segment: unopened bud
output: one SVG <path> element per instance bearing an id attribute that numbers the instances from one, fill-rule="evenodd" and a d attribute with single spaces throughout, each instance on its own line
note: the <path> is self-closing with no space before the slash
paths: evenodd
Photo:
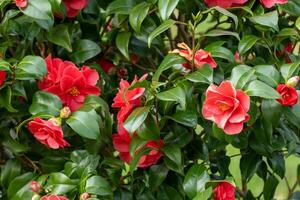
<path id="1" fill-rule="evenodd" d="M 80 196 L 80 200 L 88 200 L 86 199 L 90 198 L 90 194 L 89 194 L 85 192 L 86 193 L 82 193 Z"/>
<path id="2" fill-rule="evenodd" d="M 239 52 L 236 52 L 234 55 L 234 59 L 236 63 L 240 64 L 241 62 L 240 56 Z"/>
<path id="3" fill-rule="evenodd" d="M 57 118 L 51 118 L 47 121 L 49 121 L 56 125 L 56 126 L 60 126 L 61 124 L 61 119 Z"/>
<path id="4" fill-rule="evenodd" d="M 63 107 L 60 112 L 60 118 L 65 119 L 63 118 L 67 118 L 71 115 L 71 111 L 69 107 Z"/>
<path id="5" fill-rule="evenodd" d="M 35 181 L 31 181 L 30 183 L 30 187 L 33 192 L 35 193 L 39 193 L 42 187 L 39 182 Z"/>
<path id="6" fill-rule="evenodd" d="M 286 83 L 286 85 L 294 87 L 296 86 L 299 80 L 299 76 L 293 76 L 295 77 L 291 77 Z"/>

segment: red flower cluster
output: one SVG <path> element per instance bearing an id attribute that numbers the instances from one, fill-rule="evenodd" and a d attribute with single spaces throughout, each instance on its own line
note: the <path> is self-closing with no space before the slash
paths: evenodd
<path id="1" fill-rule="evenodd" d="M 42 197 L 41 196 L 41 200 L 68 200 L 68 198 L 64 196 L 50 195 L 46 195 Z"/>
<path id="2" fill-rule="evenodd" d="M 113 143 L 114 147 L 119 153 L 121 159 L 127 163 L 131 163 L 130 162 L 132 158 L 129 151 L 130 143 L 134 136 L 131 136 L 123 126 L 123 123 L 130 114 L 134 108 L 140 106 L 141 102 L 141 97 L 143 96 L 145 89 L 143 88 L 136 88 L 131 90 L 127 89 L 132 85 L 138 81 L 144 80 L 147 76 L 146 74 L 138 80 L 136 76 L 134 80 L 130 85 L 126 80 L 121 80 L 120 85 L 119 91 L 114 99 L 114 103 L 112 105 L 113 108 L 120 108 L 120 109 L 117 115 L 118 125 L 118 133 L 113 135 Z M 163 154 L 158 150 L 163 146 L 163 140 L 158 141 L 150 141 L 142 148 L 148 147 L 152 149 L 147 155 L 144 155 L 140 158 L 138 166 L 142 168 L 150 166 L 156 163 Z"/>
<path id="3" fill-rule="evenodd" d="M 205 2 L 209 7 L 218 6 L 225 8 L 227 8 L 241 6 L 247 2 L 249 0 L 205 0 Z M 272 7 L 276 4 L 284 4 L 288 2 L 288 0 L 260 0 L 260 2 L 265 6 L 263 7 L 270 8 Z"/>
<path id="4" fill-rule="evenodd" d="M 235 187 L 231 184 L 227 182 L 222 182 L 218 184 L 216 188 L 215 186 L 214 193 L 214 200 L 235 200 Z"/>
<path id="5" fill-rule="evenodd" d="M 212 121 L 216 123 L 219 128 L 223 129 L 225 133 L 231 135 L 240 133 L 243 129 L 243 123 L 247 122 L 250 117 L 247 113 L 250 108 L 250 98 L 241 90 L 236 90 L 233 86 L 230 81 L 223 81 L 218 88 L 216 85 L 210 85 L 206 92 L 206 99 L 203 105 L 202 112 L 204 118 Z"/>
<path id="6" fill-rule="evenodd" d="M 59 125 L 53 120 L 47 120 L 47 121 L 37 117 L 34 120 L 28 123 L 28 128 L 33 135 L 38 141 L 47 146 L 50 148 L 54 149 L 63 148 L 67 146 L 70 146 L 68 142 L 64 140 L 63 136 L 64 138 L 63 132 L 60 125 Z"/>
<path id="7" fill-rule="evenodd" d="M 25 8 L 26 7 L 28 3 L 27 0 L 16 0 L 16 6 L 20 8 Z"/>
<path id="8" fill-rule="evenodd" d="M 77 68 L 73 62 L 67 61 L 63 61 L 58 58 L 52 58 L 50 54 L 46 59 L 48 74 L 39 84 L 39 88 L 43 90 L 54 94 L 60 97 L 62 103 L 70 108 L 72 112 L 73 112 L 80 108 L 84 101 L 86 96 L 93 94 L 94 95 L 100 95 L 100 89 L 96 85 L 99 78 L 97 71 L 84 66 L 80 69 Z"/>
<path id="9" fill-rule="evenodd" d="M 78 12 L 83 9 L 88 5 L 88 0 L 63 0 L 64 3 L 66 7 L 67 13 L 67 15 L 69 18 L 73 18 L 77 16 Z"/>
<path id="10" fill-rule="evenodd" d="M 6 79 L 6 75 L 7 75 L 5 71 L 0 70 L 0 87 L 3 86 Z"/>
<path id="11" fill-rule="evenodd" d="M 196 68 L 200 68 L 205 64 L 209 64 L 212 68 L 216 68 L 217 66 L 217 64 L 212 57 L 210 53 L 200 49 L 195 52 L 194 59 L 194 64 Z M 184 43 L 179 43 L 177 46 L 181 49 L 176 49 L 171 52 L 174 53 L 178 54 L 186 59 L 187 61 L 192 62 L 193 58 L 193 51 Z M 184 63 L 183 66 L 188 69 L 190 69 L 191 68 L 189 63 Z"/>

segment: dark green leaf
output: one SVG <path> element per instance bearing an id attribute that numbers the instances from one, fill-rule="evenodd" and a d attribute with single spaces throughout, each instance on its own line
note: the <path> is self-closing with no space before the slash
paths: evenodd
<path id="1" fill-rule="evenodd" d="M 22 59 L 22 60 L 18 65 L 16 71 L 16 79 L 19 80 L 28 80 L 37 79 L 41 80 L 42 79 L 45 74 L 46 76 L 47 70 L 45 60 L 38 56 L 27 56 Z"/>
<path id="2" fill-rule="evenodd" d="M 61 101 L 58 96 L 57 96 L 53 94 L 41 91 L 39 91 L 35 93 L 33 97 L 32 104 L 29 109 L 29 112 L 33 115 L 42 114 L 46 114 L 56 116 L 58 116 L 62 107 L 62 105 Z"/>
<path id="3" fill-rule="evenodd" d="M 148 115 L 150 107 L 139 107 L 135 109 L 134 110 L 128 117 L 124 123 L 124 128 L 131 134 L 133 134 L 142 124 L 146 119 Z"/>
<path id="4" fill-rule="evenodd" d="M 148 3 L 144 2 L 142 2 L 134 7 L 130 13 L 129 20 L 131 27 L 136 31 L 134 32 L 140 33 L 140 30 L 142 23 L 146 17 L 148 13 L 150 6 Z"/>
<path id="5" fill-rule="evenodd" d="M 274 197 L 275 191 L 279 182 L 278 180 L 274 175 L 270 174 L 269 178 L 267 180 L 264 184 L 263 195 L 265 200 L 266 199 L 272 199 Z"/>
<path id="6" fill-rule="evenodd" d="M 271 11 L 273 12 L 266 13 L 262 15 L 256 16 L 251 17 L 250 19 L 253 23 L 268 27 L 272 28 L 277 31 L 279 30 L 278 25 L 278 15 L 277 11 Z"/>
<path id="7" fill-rule="evenodd" d="M 72 49 L 70 36 L 67 25 L 61 24 L 50 29 L 47 36 L 48 40 L 53 43 L 57 45 L 61 46 L 65 48 L 70 52 L 72 52 Z"/>
<path id="8" fill-rule="evenodd" d="M 93 58 L 94 57 L 101 52 L 99 45 L 94 42 L 90 40 L 85 39 L 81 39 L 83 40 L 76 41 L 73 47 L 73 52 L 71 56 L 71 58 L 74 62 L 78 63 L 82 63 L 89 59 Z"/>
<path id="9" fill-rule="evenodd" d="M 238 48 L 239 53 L 242 55 L 244 54 L 252 48 L 260 38 L 256 36 L 252 35 L 247 35 L 243 37 L 239 43 Z"/>
<path id="10" fill-rule="evenodd" d="M 213 81 L 213 70 L 209 65 L 205 65 L 196 71 L 187 75 L 188 76 L 184 77 L 190 81 L 198 83 L 204 83 L 211 84 Z"/>
<path id="11" fill-rule="evenodd" d="M 173 11 L 176 7 L 179 1 L 180 0 L 159 0 L 158 3 L 158 8 L 160 15 L 163 20 L 167 20 L 172 13 Z"/>
<path id="12" fill-rule="evenodd" d="M 165 31 L 172 27 L 175 23 L 176 22 L 170 19 L 169 19 L 165 21 L 159 26 L 149 35 L 148 40 L 148 46 L 150 49 L 152 41 L 152 40 Z"/>
<path id="13" fill-rule="evenodd" d="M 116 45 L 118 49 L 119 49 L 122 54 L 123 55 L 128 59 L 126 60 L 130 60 L 129 54 L 128 47 L 130 41 L 131 33 L 129 32 L 120 32 L 117 36 L 116 41 Z"/>
<path id="14" fill-rule="evenodd" d="M 248 85 L 246 89 L 246 93 L 250 96 L 254 96 L 261 97 L 267 99 L 277 99 L 281 98 L 279 94 L 276 90 L 264 83 L 258 80 L 254 80 Z"/>

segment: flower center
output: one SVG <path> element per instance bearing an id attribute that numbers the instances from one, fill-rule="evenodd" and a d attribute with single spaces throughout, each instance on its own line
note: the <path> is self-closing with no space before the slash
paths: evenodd
<path id="1" fill-rule="evenodd" d="M 229 110 L 229 109 L 232 107 L 228 105 L 223 103 L 219 103 L 218 106 L 219 109 L 224 112 L 225 111 Z"/>
<path id="2" fill-rule="evenodd" d="M 78 96 L 80 94 L 79 90 L 75 87 L 72 87 L 71 91 L 70 92 L 71 95 L 74 96 Z"/>

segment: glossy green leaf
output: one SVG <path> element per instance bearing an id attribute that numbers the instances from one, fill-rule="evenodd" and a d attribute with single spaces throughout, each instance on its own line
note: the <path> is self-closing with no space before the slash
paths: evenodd
<path id="1" fill-rule="evenodd" d="M 10 182 L 8 187 L 7 192 L 8 199 L 15 200 L 20 200 L 24 199 L 29 198 L 32 196 L 33 192 L 30 190 L 28 182 L 31 181 L 33 177 L 33 173 L 29 172 L 24 174 L 23 174 L 15 178 Z"/>
<path id="2" fill-rule="evenodd" d="M 232 70 L 230 79 L 231 83 L 235 86 L 235 88 L 241 89 L 252 79 L 255 72 L 256 71 L 252 68 L 246 65 L 239 65 L 235 67 Z"/>
<path id="3" fill-rule="evenodd" d="M 129 21 L 131 26 L 135 31 L 135 32 L 140 33 L 140 31 L 142 23 L 146 17 L 148 13 L 150 6 L 148 3 L 142 2 L 134 7 L 130 13 L 129 17 Z"/>
<path id="4" fill-rule="evenodd" d="M 297 75 L 297 72 L 300 70 L 298 69 L 299 63 L 293 63 L 289 64 L 285 64 L 280 67 L 280 70 L 281 74 L 283 77 L 286 83 L 288 80 L 288 79 L 292 77 L 293 76 Z"/>
<path id="5" fill-rule="evenodd" d="M 156 97 L 160 100 L 166 101 L 170 101 L 179 102 L 183 109 L 184 108 L 186 107 L 186 99 L 184 90 L 180 87 L 178 86 L 176 87 L 171 89 L 157 94 Z"/>
<path id="6" fill-rule="evenodd" d="M 279 183 L 278 179 L 273 175 L 271 173 L 269 177 L 267 180 L 264 184 L 263 193 L 264 198 L 267 199 L 272 199 L 275 193 L 275 191 Z"/>
<path id="7" fill-rule="evenodd" d="M 205 65 L 196 71 L 184 77 L 190 81 L 197 83 L 202 83 L 211 84 L 213 81 L 213 70 L 209 65 Z"/>
<path id="8" fill-rule="evenodd" d="M 206 170 L 206 168 L 204 165 L 200 165 L 196 164 L 197 165 L 193 165 L 188 171 L 184 179 L 183 186 L 185 192 L 188 196 L 191 200 L 192 199 L 197 196 L 197 194 L 204 191 L 205 189 L 205 185 L 210 179 L 210 178 Z"/>
<path id="9" fill-rule="evenodd" d="M 94 42 L 90 40 L 84 39 L 77 41 L 74 44 L 73 48 L 73 52 L 71 56 L 71 58 L 74 62 L 78 63 L 82 63 L 89 59 L 93 58 L 101 52 L 99 45 Z"/>
<path id="10" fill-rule="evenodd" d="M 62 24 L 60 25 L 58 25 L 50 29 L 47 35 L 48 40 L 53 43 L 57 45 L 61 46 L 65 48 L 70 52 L 72 51 L 71 40 L 67 25 Z"/>
<path id="11" fill-rule="evenodd" d="M 43 92 L 44 91 L 39 91 L 34 94 L 31 106 L 30 105 L 29 111 L 32 115 L 45 114 L 56 116 L 58 116 L 62 107 L 62 105 L 61 101 L 59 97 L 51 93 Z"/>
<path id="12" fill-rule="evenodd" d="M 132 0 L 117 0 L 110 3 L 106 10 L 107 15 L 116 14 L 125 14 L 125 15 L 130 13 L 134 5 L 134 1 Z"/>
<path id="13" fill-rule="evenodd" d="M 158 0 L 158 8 L 160 15 L 163 20 L 167 20 L 172 13 L 176 7 L 179 1 L 180 0 Z"/>
<path id="14" fill-rule="evenodd" d="M 51 4 L 47 1 L 31 0 L 27 2 L 29 3 L 28 4 L 25 9 L 20 9 L 22 13 L 23 12 L 26 15 L 36 19 L 41 20 L 53 21 L 53 17 L 51 9 Z"/>
<path id="15" fill-rule="evenodd" d="M 157 140 L 159 139 L 160 131 L 158 124 L 155 119 L 154 116 L 150 115 L 148 115 L 148 117 L 146 119 L 137 130 L 137 135 L 141 138 L 147 140 Z"/>
<path id="16" fill-rule="evenodd" d="M 250 96 L 254 96 L 261 97 L 267 99 L 277 99 L 281 98 L 278 92 L 274 89 L 263 82 L 258 80 L 254 80 L 248 85 L 246 89 L 246 93 Z"/>
<path id="17" fill-rule="evenodd" d="M 92 176 L 86 180 L 85 188 L 85 192 L 86 192 L 89 194 L 95 194 L 101 196 L 112 196 L 112 193 L 111 188 L 109 184 L 103 177 L 99 176 Z"/>
<path id="18" fill-rule="evenodd" d="M 182 173 L 183 168 L 182 163 L 182 158 L 181 151 L 178 147 L 172 146 L 166 146 L 163 148 L 164 156 L 165 154 L 164 161 L 165 163 L 168 168 L 176 172 L 181 173 Z"/>
<path id="19" fill-rule="evenodd" d="M 152 41 L 152 40 L 162 33 L 169 29 L 170 28 L 175 24 L 175 21 L 170 19 L 169 19 L 165 21 L 159 26 L 149 35 L 148 40 L 148 46 L 150 49 Z"/>
<path id="20" fill-rule="evenodd" d="M 47 70 L 45 60 L 38 56 L 25 56 L 18 65 L 16 71 L 16 79 L 19 80 L 28 80 L 37 79 L 41 80 L 42 79 L 45 74 L 46 76 Z"/>
<path id="21" fill-rule="evenodd" d="M 278 15 L 277 11 L 271 11 L 273 12 L 264 13 L 266 14 L 251 17 L 250 19 L 253 23 L 261 25 L 272 28 L 277 31 L 279 30 L 278 25 Z"/>
<path id="22" fill-rule="evenodd" d="M 10 87 L 8 86 L 6 86 L 6 87 L 0 90 L 0 107 L 4 107 L 5 108 L 10 112 L 16 112 L 19 110 L 17 110 L 11 105 L 12 97 L 12 92 Z"/>
<path id="23" fill-rule="evenodd" d="M 260 157 L 254 153 L 252 152 L 253 153 L 247 154 L 242 156 L 240 162 L 240 169 L 244 169 L 241 171 L 242 178 L 243 180 L 248 182 L 250 180 L 257 170 L 259 165 L 261 161 Z"/>
<path id="24" fill-rule="evenodd" d="M 254 67 L 255 71 L 255 76 L 256 74 L 257 78 L 270 86 L 275 88 L 280 82 L 281 79 L 280 74 L 277 70 L 273 65 L 259 65 Z"/>
<path id="25" fill-rule="evenodd" d="M 252 35 L 247 35 L 243 37 L 239 43 L 238 48 L 239 53 L 242 55 L 244 54 L 252 48 L 260 38 L 256 36 Z"/>
<path id="26" fill-rule="evenodd" d="M 79 110 L 72 114 L 72 115 L 66 122 L 76 133 L 85 138 L 93 139 L 95 140 L 99 139 L 100 134 L 99 125 L 98 120 L 99 122 L 99 116 L 97 116 L 97 113 L 93 110 L 87 112 L 85 111 L 81 111 Z"/>
<path id="27" fill-rule="evenodd" d="M 20 162 L 14 159 L 10 159 L 12 160 L 8 160 L 1 168 L 0 181 L 1 186 L 5 188 L 7 188 L 10 182 L 16 177 L 20 175 L 21 171 L 21 167 Z"/>
<path id="28" fill-rule="evenodd" d="M 129 54 L 128 47 L 130 41 L 131 33 L 129 32 L 121 32 L 117 35 L 116 42 L 117 48 L 119 49 L 122 54 L 123 55 L 128 59 L 126 60 L 130 60 Z"/>
<path id="29" fill-rule="evenodd" d="M 142 124 L 146 119 L 148 115 L 150 107 L 139 107 L 133 110 L 133 111 L 128 117 L 124 123 L 124 128 L 131 134 L 133 134 Z"/>

